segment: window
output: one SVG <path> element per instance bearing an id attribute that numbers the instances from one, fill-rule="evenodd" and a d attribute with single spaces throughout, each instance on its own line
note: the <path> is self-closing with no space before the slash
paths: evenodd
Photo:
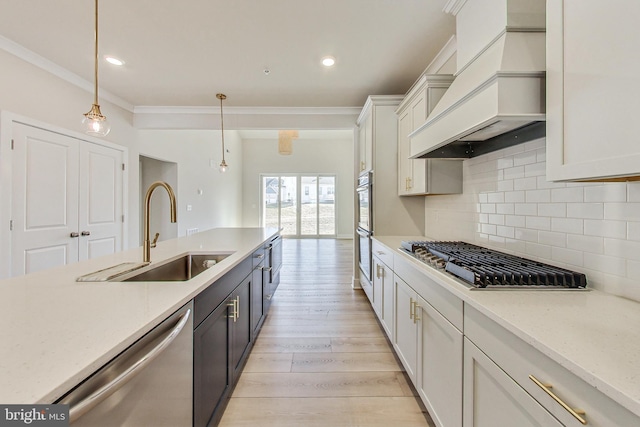
<path id="1" fill-rule="evenodd" d="M 335 237 L 336 233 L 335 186 L 335 175 L 285 175 L 280 176 L 261 176 L 262 212 L 262 225 L 272 227 L 281 227 L 283 235 L 299 237 Z M 301 194 L 298 189 L 302 189 Z"/>

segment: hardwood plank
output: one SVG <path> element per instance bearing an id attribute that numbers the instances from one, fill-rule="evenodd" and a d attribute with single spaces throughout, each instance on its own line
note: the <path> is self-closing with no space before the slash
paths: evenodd
<path id="1" fill-rule="evenodd" d="M 356 396 L 391 396 L 402 397 L 406 395 L 401 382 L 395 372 L 378 372 L 302 373 L 257 373 L 247 372 L 242 374 L 233 393 L 233 397 L 323 397 Z"/>
<path id="2" fill-rule="evenodd" d="M 282 325 L 294 326 L 298 325 L 302 326 L 319 325 L 334 326 L 338 327 L 347 323 L 354 325 L 357 324 L 369 324 L 376 322 L 374 314 L 366 312 L 345 314 L 328 311 L 326 312 L 310 314 L 304 313 L 285 313 L 268 316 L 264 323 L 265 326 Z"/>
<path id="3" fill-rule="evenodd" d="M 244 426 L 251 427 L 325 427 L 329 426 L 342 427 L 362 426 L 371 427 L 387 427 L 391 426 L 406 427 L 417 427 L 434 426 L 434 423 L 428 424 L 423 413 L 414 398 L 400 397 L 383 398 L 377 397 L 347 397 L 345 398 L 290 398 L 286 399 L 270 398 L 237 398 L 231 399 L 219 426 L 224 427 Z"/>
<path id="4" fill-rule="evenodd" d="M 409 381 L 406 376 L 405 372 L 396 372 L 396 378 L 402 389 L 405 396 L 414 396 L 417 400 L 418 396 L 418 395 L 414 388 L 410 385 Z"/>
<path id="5" fill-rule="evenodd" d="M 395 372 L 400 370 L 396 360 L 392 353 L 389 352 L 385 353 L 317 353 L 293 354 L 293 364 L 291 368 L 291 372 L 369 372 L 386 371 Z"/>
<path id="6" fill-rule="evenodd" d="M 291 372 L 294 353 L 260 353 L 258 354 L 252 354 L 245 366 L 243 372 Z"/>
<path id="7" fill-rule="evenodd" d="M 370 352 L 374 353 L 387 352 L 393 352 L 386 338 L 383 337 L 379 338 L 366 338 L 349 337 L 345 338 L 331 338 L 331 347 L 333 352 L 346 352 L 350 353 L 359 352 L 366 353 Z"/>
<path id="8" fill-rule="evenodd" d="M 282 353 L 305 352 L 324 352 L 331 351 L 331 339 L 322 337 L 318 338 L 313 338 L 303 337 L 299 338 L 267 337 L 260 334 L 254 345 L 249 359 L 256 353 Z"/>
<path id="9" fill-rule="evenodd" d="M 372 337 L 377 338 L 384 337 L 383 332 L 377 324 L 362 325 L 362 324 L 350 325 L 328 326 L 322 325 L 308 326 L 294 325 L 296 326 L 280 325 L 273 325 L 263 326 L 259 337 L 353 337 Z"/>

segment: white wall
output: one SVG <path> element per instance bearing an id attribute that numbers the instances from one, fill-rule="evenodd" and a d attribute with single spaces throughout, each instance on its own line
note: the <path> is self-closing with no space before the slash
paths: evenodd
<path id="1" fill-rule="evenodd" d="M 225 131 L 225 146 L 228 151 L 224 156 L 230 167 L 226 173 L 219 173 L 218 165 L 221 161 L 221 132 L 217 130 L 140 130 L 139 135 L 139 146 L 140 154 L 151 158 L 177 163 L 177 186 L 174 190 L 177 198 L 178 236 L 186 236 L 186 229 L 197 228 L 201 231 L 217 227 L 233 227 L 242 225 L 242 202 L 240 193 L 243 174 L 242 153 L 242 145 L 236 131 Z M 191 210 L 187 211 L 187 205 L 191 205 Z M 200 195 L 198 190 L 203 190 Z"/>
<path id="2" fill-rule="evenodd" d="M 245 139 L 243 143 L 243 225 L 248 226 L 259 226 L 260 216 L 259 202 L 260 198 L 260 174 L 299 173 L 326 174 L 336 174 L 336 207 L 337 233 L 338 237 L 353 238 L 353 221 L 354 215 L 353 204 L 355 188 L 353 175 L 354 161 L 353 140 L 303 139 L 294 140 L 292 155 L 285 156 L 278 154 L 278 144 L 277 139 Z"/>
<path id="3" fill-rule="evenodd" d="M 464 190 L 463 195 L 426 197 L 426 235 L 437 240 L 462 240 L 527 257 L 587 274 L 588 286 L 640 301 L 640 182 L 620 183 L 555 183 L 545 181 L 545 138 L 464 161 Z"/>
<path id="4" fill-rule="evenodd" d="M 230 151 L 226 156 L 231 168 L 224 176 L 217 171 L 221 156 L 220 143 L 220 131 L 201 131 L 139 130 L 133 127 L 133 113 L 100 98 L 101 109 L 111 124 L 111 132 L 104 140 L 128 147 L 129 151 L 128 166 L 128 247 L 140 246 L 140 220 L 142 213 L 140 205 L 140 190 L 139 163 L 139 153 L 157 159 L 178 163 L 178 235 L 183 236 L 188 228 L 196 227 L 201 230 L 221 226 L 240 226 L 242 222 L 241 214 L 240 185 L 242 177 L 240 140 L 235 132 L 225 132 L 225 142 Z M 5 110 L 49 124 L 76 132 L 82 132 L 80 124 L 84 114 L 92 106 L 93 94 L 13 55 L 0 48 L 0 61 L 2 72 L 0 83 L 0 110 Z M 186 212 L 186 204 L 192 204 L 192 212 Z M 209 166 L 209 158 L 214 158 L 214 169 Z M 197 194 L 198 188 L 202 189 L 202 195 Z"/>
<path id="5" fill-rule="evenodd" d="M 82 132 L 80 124 L 84 114 L 89 110 L 93 101 L 93 94 L 67 82 L 40 68 L 30 64 L 5 51 L 0 49 L 1 76 L 0 81 L 0 110 L 4 110 L 76 132 Z M 133 113 L 103 100 L 99 100 L 102 113 L 106 115 L 112 127 L 111 133 L 103 139 L 129 148 L 128 199 L 128 243 L 130 247 L 138 246 L 138 220 L 139 215 L 138 206 L 138 169 L 137 130 L 132 127 Z"/>

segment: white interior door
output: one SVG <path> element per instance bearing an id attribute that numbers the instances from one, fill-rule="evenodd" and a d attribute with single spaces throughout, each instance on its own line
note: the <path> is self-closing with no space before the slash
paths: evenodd
<path id="1" fill-rule="evenodd" d="M 72 138 L 15 122 L 12 129 L 13 133 L 12 189 L 11 194 L 13 228 L 11 234 L 12 276 L 38 271 L 76 261 L 78 257 L 78 237 L 71 237 L 71 233 L 77 232 L 78 218 L 78 141 Z"/>
<path id="2" fill-rule="evenodd" d="M 111 148 L 91 143 L 80 144 L 78 225 L 79 239 L 79 261 L 113 253 L 122 249 L 123 220 L 122 179 L 123 152 Z"/>

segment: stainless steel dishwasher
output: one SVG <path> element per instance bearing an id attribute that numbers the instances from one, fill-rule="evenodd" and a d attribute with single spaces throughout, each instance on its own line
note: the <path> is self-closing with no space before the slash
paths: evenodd
<path id="1" fill-rule="evenodd" d="M 128 427 L 155 426 L 187 427 L 192 425 L 193 409 L 193 304 L 191 301 L 120 354 L 57 402 L 70 405 L 70 421 L 74 427 L 89 426 L 93 427 L 108 426 Z"/>

